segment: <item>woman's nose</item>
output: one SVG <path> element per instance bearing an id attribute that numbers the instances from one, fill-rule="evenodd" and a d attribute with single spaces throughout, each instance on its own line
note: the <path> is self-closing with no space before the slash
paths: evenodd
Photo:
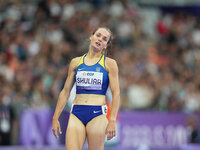
<path id="1" fill-rule="evenodd" d="M 101 38 L 99 38 L 98 41 L 101 42 L 102 42 Z"/>

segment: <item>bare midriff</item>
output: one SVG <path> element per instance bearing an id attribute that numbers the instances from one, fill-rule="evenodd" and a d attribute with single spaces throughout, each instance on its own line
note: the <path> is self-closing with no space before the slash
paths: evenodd
<path id="1" fill-rule="evenodd" d="M 73 104 L 80 105 L 104 105 L 105 103 L 105 95 L 89 94 L 76 94 L 76 96 L 74 100 Z"/>

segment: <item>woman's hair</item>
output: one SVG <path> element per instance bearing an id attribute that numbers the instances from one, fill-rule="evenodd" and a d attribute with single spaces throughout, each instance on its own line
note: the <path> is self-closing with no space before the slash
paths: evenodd
<path id="1" fill-rule="evenodd" d="M 105 55 L 107 54 L 107 50 L 111 50 L 112 48 L 112 46 L 113 34 L 109 28 L 105 27 L 99 27 L 95 29 L 92 33 L 92 35 L 94 35 L 98 29 L 102 28 L 107 30 L 110 34 L 110 37 L 107 43 L 107 48 L 102 50 L 102 54 Z"/>

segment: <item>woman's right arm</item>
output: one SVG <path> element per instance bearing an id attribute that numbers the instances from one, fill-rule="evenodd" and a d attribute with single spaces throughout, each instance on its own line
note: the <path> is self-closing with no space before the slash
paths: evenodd
<path id="1" fill-rule="evenodd" d="M 71 61 L 69 66 L 67 78 L 63 89 L 62 90 L 59 95 L 56 107 L 53 117 L 52 129 L 54 134 L 58 140 L 59 137 L 57 133 L 58 130 L 61 135 L 61 130 L 60 125 L 58 120 L 60 116 L 60 115 L 64 108 L 66 104 L 70 94 L 71 89 L 74 83 L 74 80 L 75 70 L 77 66 L 78 62 L 81 59 L 78 57 L 73 59 L 71 60 L 73 61 Z"/>

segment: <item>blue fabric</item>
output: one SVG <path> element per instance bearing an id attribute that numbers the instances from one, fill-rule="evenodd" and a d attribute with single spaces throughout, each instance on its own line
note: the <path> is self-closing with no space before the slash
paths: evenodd
<path id="1" fill-rule="evenodd" d="M 71 113 L 73 114 L 86 126 L 88 122 L 92 120 L 94 118 L 98 116 L 103 114 L 102 107 L 103 106 L 99 106 L 83 105 L 73 105 Z M 107 107 L 105 111 L 107 114 Z"/>
<path id="2" fill-rule="evenodd" d="M 105 95 L 109 84 L 108 72 L 107 71 L 103 66 L 99 64 L 99 62 L 102 58 L 95 64 L 90 66 L 88 66 L 84 63 L 84 59 L 85 57 L 84 55 L 83 62 L 83 63 L 79 65 L 76 69 L 75 75 L 76 85 L 76 94 L 94 94 Z M 102 84 L 100 89 L 92 89 L 93 88 L 96 86 L 95 83 L 88 88 L 86 88 L 83 86 L 78 86 L 77 83 L 81 81 L 80 80 L 82 78 L 77 78 L 77 73 L 81 71 L 82 72 L 90 73 L 92 72 L 99 73 L 97 72 L 102 73 L 103 73 L 103 75 Z M 93 82 L 88 78 L 86 77 L 85 79 L 83 76 L 84 82 L 82 79 L 82 82 L 86 83 L 87 82 L 91 82 L 89 83 Z M 95 77 L 94 80 L 96 80 Z M 90 87 L 91 89 L 89 89 Z"/>

